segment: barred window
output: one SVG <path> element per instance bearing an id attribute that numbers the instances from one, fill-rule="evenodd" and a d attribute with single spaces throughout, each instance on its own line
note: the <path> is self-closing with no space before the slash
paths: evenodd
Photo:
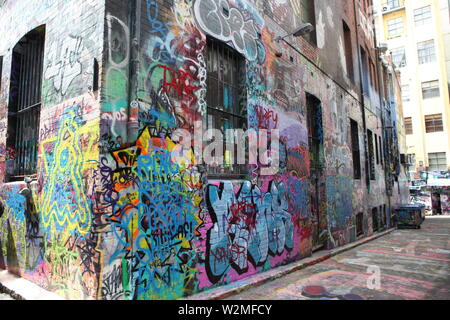
<path id="1" fill-rule="evenodd" d="M 401 68 L 406 66 L 406 57 L 405 48 L 397 48 L 399 49 L 395 49 L 391 52 L 393 64 L 397 67 Z"/>
<path id="2" fill-rule="evenodd" d="M 428 6 L 414 10 L 414 17 L 416 26 L 419 26 L 431 23 L 431 16 L 432 18 L 431 10 L 431 6 Z"/>
<path id="3" fill-rule="evenodd" d="M 387 22 L 388 28 L 388 36 L 391 38 L 399 36 L 403 34 L 404 28 L 403 18 L 401 17 L 397 18 L 395 18 L 390 20 Z"/>
<path id="4" fill-rule="evenodd" d="M 423 82 L 422 85 L 422 93 L 423 99 L 428 99 L 438 97 L 440 96 L 439 81 L 437 80 L 433 81 Z"/>
<path id="5" fill-rule="evenodd" d="M 410 117 L 404 119 L 405 125 L 405 131 L 406 135 L 412 135 L 413 133 L 413 127 L 412 118 Z"/>
<path id="6" fill-rule="evenodd" d="M 351 128 L 351 135 L 352 151 L 353 161 L 354 175 L 354 179 L 361 179 L 361 168 L 360 149 L 359 140 L 358 123 L 350 118 Z"/>
<path id="7" fill-rule="evenodd" d="M 372 180 L 376 180 L 375 160 L 374 142 L 374 138 L 373 134 L 371 130 L 367 130 L 368 147 L 369 151 L 369 169 L 370 179 Z"/>
<path id="8" fill-rule="evenodd" d="M 433 115 L 429 115 L 425 116 L 425 120 L 426 132 L 427 133 L 441 132 L 444 131 L 443 125 L 442 114 L 437 114 Z"/>
<path id="9" fill-rule="evenodd" d="M 238 164 L 234 157 L 237 153 L 237 143 L 234 143 L 236 137 L 232 137 L 227 134 L 227 130 L 240 129 L 247 131 L 247 102 L 245 86 L 245 58 L 232 48 L 226 44 L 217 40 L 208 37 L 207 50 L 207 70 L 208 74 L 207 87 L 207 129 L 219 129 L 223 135 L 223 152 L 224 150 L 223 164 L 212 165 L 208 166 L 208 171 L 209 177 L 220 176 L 220 178 L 240 178 L 246 175 L 248 171 L 248 165 Z M 234 150 L 227 150 L 227 142 L 234 145 Z M 246 146 L 246 152 L 248 152 L 248 146 Z"/>
<path id="10" fill-rule="evenodd" d="M 447 165 L 446 153 L 444 152 L 442 153 L 430 153 L 428 154 L 429 162 L 429 171 L 443 171 L 447 170 L 448 166 Z"/>
<path id="11" fill-rule="evenodd" d="M 419 64 L 423 64 L 430 63 L 434 62 L 436 59 L 435 49 L 434 40 L 428 40 L 430 41 L 426 41 L 419 43 L 418 44 L 418 52 Z"/>
<path id="12" fill-rule="evenodd" d="M 31 31 L 20 40 L 13 49 L 12 58 L 9 102 L 8 107 L 8 131 L 7 146 L 14 151 L 14 163 L 13 167 L 8 169 L 8 181 L 22 180 L 26 176 L 36 174 L 37 170 L 38 138 L 41 103 L 41 92 L 44 55 L 45 27 L 41 26 Z"/>

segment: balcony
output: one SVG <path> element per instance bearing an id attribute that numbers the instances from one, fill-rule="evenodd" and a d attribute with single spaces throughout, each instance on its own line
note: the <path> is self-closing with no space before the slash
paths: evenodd
<path id="1" fill-rule="evenodd" d="M 384 2 L 381 9 L 383 14 L 386 14 L 405 9 L 405 0 L 390 0 L 385 2 Z"/>

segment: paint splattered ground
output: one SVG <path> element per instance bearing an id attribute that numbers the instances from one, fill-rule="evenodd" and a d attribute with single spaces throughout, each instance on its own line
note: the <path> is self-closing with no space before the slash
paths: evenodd
<path id="1" fill-rule="evenodd" d="M 292 300 L 315 299 L 332 299 L 353 300 L 357 299 L 378 300 L 382 299 L 397 300 L 421 299 L 428 300 L 450 300 L 450 218 L 427 218 L 421 229 L 398 230 L 386 236 L 336 256 L 331 259 L 255 288 L 243 292 L 227 299 L 240 300 Z M 377 270 L 381 276 L 377 279 Z"/>

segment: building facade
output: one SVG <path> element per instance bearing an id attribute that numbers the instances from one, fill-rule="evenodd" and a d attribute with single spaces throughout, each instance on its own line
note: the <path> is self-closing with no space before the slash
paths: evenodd
<path id="1" fill-rule="evenodd" d="M 408 151 L 411 161 L 411 172 L 416 173 L 423 171 L 447 171 L 450 166 L 450 118 L 448 67 L 450 24 L 449 5 L 447 0 L 391 1 L 377 0 L 375 4 L 379 41 L 387 44 L 396 65 L 401 71 L 401 78 Z"/>
<path id="2" fill-rule="evenodd" d="M 0 112 L 0 265 L 66 298 L 91 299 L 175 299 L 220 286 L 308 257 L 316 250 L 341 246 L 392 226 L 391 211 L 402 199 L 391 190 L 404 188 L 401 170 L 398 130 L 387 131 L 386 124 L 398 128 L 397 112 L 402 106 L 387 98 L 395 95 L 395 79 L 383 76 L 382 68 L 368 1 L 307 1 L 185 0 L 163 1 L 144 0 L 36 1 L 18 2 L 6 0 L 0 8 L 0 33 L 6 36 L 0 47 L 2 66 Z M 235 165 L 239 153 L 226 142 L 222 159 L 215 153 L 225 141 L 219 139 L 215 150 L 202 149 L 212 138 L 201 129 L 217 129 L 228 137 L 226 129 L 254 132 L 259 145 L 272 146 L 268 153 L 256 152 L 258 162 Z M 299 37 L 281 38 L 303 23 L 311 23 L 316 29 Z M 207 164 L 201 156 L 209 153 L 216 160 Z M 280 156 L 275 171 L 270 171 L 276 153 Z M 246 143 L 252 155 L 250 134 Z M 268 132 L 266 142 L 260 137 Z"/>

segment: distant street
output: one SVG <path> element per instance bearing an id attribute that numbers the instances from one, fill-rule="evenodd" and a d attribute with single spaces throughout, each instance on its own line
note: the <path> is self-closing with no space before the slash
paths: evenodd
<path id="1" fill-rule="evenodd" d="M 422 299 L 445 300 L 450 299 L 450 217 L 446 218 L 433 217 L 427 219 L 420 229 L 398 230 L 390 234 L 341 254 L 330 259 L 263 285 L 243 292 L 227 299 L 264 300 L 340 299 L 347 300 L 363 299 L 372 300 L 387 299 L 392 300 L 415 299 Z"/>

